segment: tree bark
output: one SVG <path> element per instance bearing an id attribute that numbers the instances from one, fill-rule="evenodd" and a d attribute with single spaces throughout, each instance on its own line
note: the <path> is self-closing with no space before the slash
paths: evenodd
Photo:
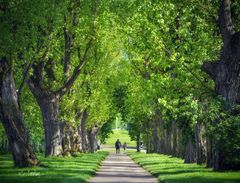
<path id="1" fill-rule="evenodd" d="M 89 149 L 91 153 L 95 152 L 96 150 L 97 145 L 96 142 L 96 135 L 98 131 L 98 127 L 97 126 L 93 126 L 88 132 L 89 146 L 90 148 Z"/>
<path id="2" fill-rule="evenodd" d="M 88 114 L 86 108 L 83 112 L 81 120 L 80 128 L 81 130 L 80 129 L 81 135 L 80 133 L 81 139 L 82 151 L 85 152 L 89 151 L 88 150 L 87 137 L 86 139 L 87 135 L 87 128 L 86 126 Z"/>
<path id="3" fill-rule="evenodd" d="M 36 156 L 27 140 L 27 136 L 25 127 L 21 112 L 19 108 L 17 94 L 15 84 L 13 77 L 13 72 L 11 66 L 6 59 L 0 59 L 0 87 L 1 85 L 0 92 L 0 99 L 2 118 L 3 125 L 7 135 L 8 140 L 10 145 L 14 163 L 15 166 L 20 167 L 25 167 L 35 165 L 37 165 L 39 162 L 36 157 Z"/>
<path id="4" fill-rule="evenodd" d="M 175 122 L 173 120 L 172 125 L 172 154 L 173 156 L 177 156 L 177 142 L 178 144 L 177 139 L 178 141 L 177 136 L 177 127 Z"/>
<path id="5" fill-rule="evenodd" d="M 136 143 L 138 144 L 136 144 L 137 146 L 137 152 L 141 152 L 141 143 L 140 134 L 137 134 L 137 139 L 136 137 L 137 141 Z"/>
<path id="6" fill-rule="evenodd" d="M 207 154 L 206 159 L 206 167 L 211 168 L 209 167 L 213 167 L 213 155 L 212 142 L 211 138 L 207 137 L 206 143 L 207 149 L 206 147 L 207 151 L 206 156 Z"/>
<path id="7" fill-rule="evenodd" d="M 152 141 L 153 149 L 152 149 L 154 153 L 157 153 L 162 150 L 160 147 L 160 141 L 158 132 L 158 128 L 156 122 L 157 124 L 156 120 L 153 120 L 152 123 Z"/>
<path id="8" fill-rule="evenodd" d="M 219 9 L 219 22 L 223 43 L 223 48 L 222 48 L 220 60 L 213 62 L 205 62 L 203 65 L 203 70 L 212 77 L 215 83 L 215 93 L 218 95 L 222 95 L 225 100 L 231 104 L 240 104 L 240 74 L 239 76 L 240 68 L 240 32 L 235 32 L 234 27 L 232 23 L 231 17 L 230 0 L 223 0 Z"/>
<path id="9" fill-rule="evenodd" d="M 185 152 L 184 163 L 194 163 L 195 161 L 195 149 L 193 144 L 193 140 L 189 137 L 187 141 L 186 148 Z"/>
<path id="10" fill-rule="evenodd" d="M 51 95 L 38 98 L 37 99 L 37 100 L 42 112 L 44 130 L 45 132 L 45 156 L 56 156 L 61 155 L 62 151 L 60 133 L 60 124 L 58 119 L 59 111 L 59 97 L 55 95 Z"/>
<path id="11" fill-rule="evenodd" d="M 146 153 L 150 153 L 151 151 L 150 141 L 150 137 L 148 136 L 150 136 L 149 131 L 149 126 L 146 130 Z"/>
<path id="12" fill-rule="evenodd" d="M 201 164 L 205 162 L 205 158 L 204 155 L 202 142 L 201 135 L 201 127 L 199 123 L 198 122 L 195 126 L 195 135 L 196 151 L 196 160 L 197 164 Z"/>

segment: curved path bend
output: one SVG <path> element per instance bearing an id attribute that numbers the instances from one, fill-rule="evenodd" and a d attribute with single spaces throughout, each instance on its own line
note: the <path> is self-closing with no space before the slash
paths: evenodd
<path id="1" fill-rule="evenodd" d="M 137 164 L 129 157 L 125 154 L 111 154 L 103 161 L 99 171 L 98 171 L 96 176 L 90 179 L 89 183 L 158 183 L 158 180 L 145 170 Z"/>

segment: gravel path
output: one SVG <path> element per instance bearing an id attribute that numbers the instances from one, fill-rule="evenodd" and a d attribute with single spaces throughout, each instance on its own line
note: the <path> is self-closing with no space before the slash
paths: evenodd
<path id="1" fill-rule="evenodd" d="M 92 178 L 89 182 L 92 183 L 158 183 L 158 180 L 145 170 L 128 157 L 126 154 L 117 154 L 119 155 L 114 154 L 110 154 L 102 163 L 102 165 L 96 176 Z"/>

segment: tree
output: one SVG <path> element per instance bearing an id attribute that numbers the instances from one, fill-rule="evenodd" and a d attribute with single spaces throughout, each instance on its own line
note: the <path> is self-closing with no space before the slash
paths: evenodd
<path id="1" fill-rule="evenodd" d="M 236 104 L 240 104 L 239 83 L 240 79 L 239 74 L 240 69 L 239 65 L 240 57 L 240 32 L 236 31 L 232 21 L 231 4 L 231 0 L 222 0 L 219 8 L 218 15 L 218 20 L 219 28 L 221 33 L 223 44 L 219 60 L 214 62 L 205 62 L 203 65 L 203 70 L 214 80 L 215 86 L 215 95 L 221 95 L 228 104 L 229 105 L 228 110 L 232 111 Z M 213 164 L 215 170 L 219 170 L 224 169 L 228 166 L 224 153 L 218 149 L 215 152 L 215 160 Z M 225 143 L 224 141 L 221 143 Z M 233 111 L 234 116 L 235 115 Z"/>
<path id="2" fill-rule="evenodd" d="M 97 1 L 90 3 L 77 1 L 66 1 L 59 3 L 54 2 L 48 4 L 47 11 L 50 15 L 45 18 L 46 27 L 43 23 L 38 26 L 37 33 L 40 37 L 36 44 L 37 48 L 41 47 L 37 58 L 32 65 L 32 71 L 28 80 L 28 85 L 39 105 L 42 112 L 43 122 L 45 137 L 45 155 L 50 156 L 61 155 L 61 144 L 59 122 L 59 103 L 65 93 L 69 91 L 79 75 L 87 61 L 87 57 L 89 53 L 93 40 L 94 26 L 96 19 L 97 8 L 98 6 Z M 79 16 L 81 9 L 83 14 L 80 18 Z M 86 26 L 82 29 L 79 25 Z M 43 43 L 43 47 L 39 46 Z M 76 67 L 72 67 L 75 63 Z M 60 68 L 62 68 L 62 73 Z"/>
<path id="3" fill-rule="evenodd" d="M 1 13 L 1 22 L 0 27 L 5 29 L 0 32 L 2 33 L 0 41 L 1 46 L 0 59 L 0 109 L 1 117 L 0 119 L 2 122 L 7 135 L 8 140 L 10 144 L 11 150 L 13 157 L 14 165 L 18 167 L 25 167 L 35 165 L 39 163 L 34 152 L 33 152 L 32 148 L 27 140 L 27 133 L 19 104 L 19 97 L 20 93 L 17 92 L 13 75 L 13 66 L 15 60 L 19 59 L 19 54 L 23 51 L 18 47 L 21 43 L 21 40 L 24 39 L 24 34 L 27 33 L 26 28 L 22 23 L 22 17 L 24 20 L 23 11 L 21 11 L 21 7 L 23 4 L 15 2 L 6 2 L 1 3 L 0 9 Z M 14 8 L 16 5 L 18 8 Z"/>

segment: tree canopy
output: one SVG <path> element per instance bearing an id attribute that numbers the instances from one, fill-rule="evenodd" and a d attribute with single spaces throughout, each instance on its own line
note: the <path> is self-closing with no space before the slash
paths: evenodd
<path id="1" fill-rule="evenodd" d="M 147 152 L 154 152 L 172 155 L 184 158 L 186 163 L 196 162 L 200 164 L 206 162 L 208 167 L 212 167 L 216 170 L 231 169 L 239 169 L 240 165 L 239 155 L 240 151 L 239 102 L 239 74 L 240 48 L 239 25 L 240 3 L 236 0 L 190 0 L 179 1 L 175 0 L 162 1 L 144 0 L 114 0 L 108 1 L 92 0 L 35 1 L 23 0 L 19 1 L 9 0 L 0 2 L 0 84 L 1 88 L 0 97 L 0 118 L 3 124 L 0 128 L 1 143 L 0 152 L 8 151 L 8 141 L 13 153 L 16 142 L 11 135 L 17 133 L 18 126 L 15 133 L 10 124 L 17 124 L 21 120 L 22 135 L 19 135 L 29 152 L 45 152 L 46 156 L 73 154 L 79 151 L 83 152 L 88 151 L 95 152 L 97 140 L 103 141 L 111 131 L 113 123 L 119 113 L 133 140 L 137 140 L 139 149 L 141 141 L 146 144 Z M 11 118 L 12 105 L 17 111 L 16 120 Z M 4 100 L 8 96 L 10 100 Z"/>

